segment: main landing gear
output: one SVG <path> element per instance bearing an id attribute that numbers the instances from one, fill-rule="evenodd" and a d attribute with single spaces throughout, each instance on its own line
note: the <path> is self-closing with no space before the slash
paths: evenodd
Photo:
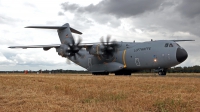
<path id="1" fill-rule="evenodd" d="M 131 75 L 131 71 L 118 71 L 114 73 L 116 74 L 114 75 Z"/>
<path id="2" fill-rule="evenodd" d="M 168 70 L 165 69 L 161 69 L 158 71 L 158 75 L 163 76 L 167 75 L 166 74 L 166 71 Z"/>
<path id="3" fill-rule="evenodd" d="M 96 75 L 109 75 L 109 72 L 94 72 L 91 74 Z"/>

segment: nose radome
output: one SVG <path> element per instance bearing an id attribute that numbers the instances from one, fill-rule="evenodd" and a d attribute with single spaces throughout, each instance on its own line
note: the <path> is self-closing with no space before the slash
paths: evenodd
<path id="1" fill-rule="evenodd" d="M 187 51 L 186 53 L 185 49 L 181 48 L 177 48 L 176 55 L 177 61 L 181 63 L 182 62 L 186 60 L 188 56 Z"/>

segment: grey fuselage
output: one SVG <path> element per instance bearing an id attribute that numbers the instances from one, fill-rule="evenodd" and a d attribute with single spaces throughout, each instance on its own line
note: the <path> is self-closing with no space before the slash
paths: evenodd
<path id="1" fill-rule="evenodd" d="M 76 60 L 71 59 L 72 61 L 86 69 L 91 72 L 114 72 L 119 69 L 116 67 L 121 67 L 120 71 L 121 70 L 125 70 L 134 71 L 146 69 L 159 69 L 161 68 L 166 69 L 179 64 L 184 61 L 187 57 L 188 56 L 186 51 L 175 42 L 174 41 L 166 40 L 160 40 L 156 41 L 151 41 L 138 43 L 134 42 L 118 42 L 118 46 L 115 53 L 114 54 L 111 58 L 107 59 L 105 59 L 103 55 L 93 55 L 89 53 L 90 52 L 86 50 L 78 51 L 83 54 L 84 54 L 84 58 L 79 58 Z M 108 67 L 113 66 L 113 69 Z M 108 64 L 112 63 L 112 65 Z"/>

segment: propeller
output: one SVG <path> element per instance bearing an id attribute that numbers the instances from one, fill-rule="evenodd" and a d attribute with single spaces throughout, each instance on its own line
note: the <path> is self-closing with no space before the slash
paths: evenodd
<path id="1" fill-rule="evenodd" d="M 65 51 L 69 53 L 69 57 L 75 56 L 73 57 L 76 58 L 76 55 L 74 54 L 78 54 L 80 56 L 82 55 L 79 53 L 79 49 L 80 50 L 83 48 L 78 45 L 80 44 L 82 40 L 83 39 L 79 38 L 77 43 L 76 45 L 73 37 L 72 40 L 72 44 L 68 43 L 65 44 L 68 46 L 68 49 Z"/>
<path id="2" fill-rule="evenodd" d="M 82 58 L 84 56 L 80 53 L 79 52 L 82 48 L 80 45 L 80 44 L 82 40 L 79 36 L 79 38 L 76 44 L 73 36 L 71 39 L 71 43 L 67 42 L 66 42 L 59 47 L 59 49 L 58 54 L 62 56 L 63 57 L 67 57 L 68 58 L 67 63 L 70 64 L 70 60 L 73 58 L 75 60 L 77 60 L 77 55 Z"/>
<path id="3" fill-rule="evenodd" d="M 103 53 L 103 54 L 106 58 L 107 59 L 108 59 L 113 56 L 114 52 L 116 52 L 116 47 L 118 47 L 118 45 L 116 41 L 112 41 L 110 42 L 111 37 L 109 34 L 106 38 L 106 42 L 105 43 L 103 38 L 102 36 L 100 40 L 103 46 L 102 46 L 101 50 Z"/>

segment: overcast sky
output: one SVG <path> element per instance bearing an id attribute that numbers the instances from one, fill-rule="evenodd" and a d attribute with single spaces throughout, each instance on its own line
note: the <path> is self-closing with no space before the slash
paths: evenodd
<path id="1" fill-rule="evenodd" d="M 37 70 L 41 69 L 45 70 L 56 69 L 67 69 L 82 70 L 84 69 L 74 64 L 70 65 L 66 64 L 66 59 L 58 56 L 54 48 L 44 52 L 43 49 L 9 49 L 8 46 L 19 45 L 35 45 L 56 44 L 60 43 L 56 30 L 25 29 L 24 26 L 37 25 L 59 26 L 65 23 L 69 23 L 71 27 L 75 28 L 83 33 L 81 36 L 84 42 L 98 42 L 101 36 L 112 35 L 112 39 L 119 41 L 135 41 L 139 42 L 148 41 L 151 39 L 156 40 L 192 39 L 196 41 L 192 42 L 179 42 L 180 45 L 187 50 L 189 56 L 187 60 L 178 66 L 187 66 L 200 65 L 200 51 L 199 53 L 200 45 L 200 0 L 122 0 L 85 0 L 80 2 L 80 0 L 40 0 L 0 0 L 0 71 L 9 70 Z M 78 34 L 73 36 L 78 37 Z"/>

